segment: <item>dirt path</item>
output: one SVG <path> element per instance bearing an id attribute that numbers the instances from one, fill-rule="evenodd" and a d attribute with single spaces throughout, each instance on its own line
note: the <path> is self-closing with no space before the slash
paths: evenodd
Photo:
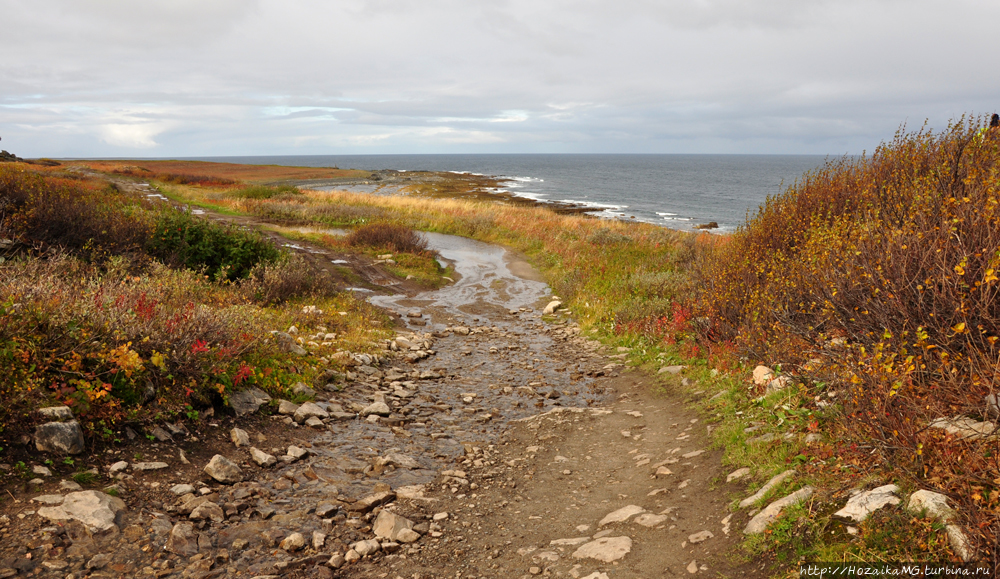
<path id="1" fill-rule="evenodd" d="M 743 527 L 728 517 L 727 504 L 738 483 L 726 484 L 719 451 L 708 450 L 708 430 L 670 384 L 682 377 L 654 378 L 622 369 L 621 354 L 608 355 L 566 316 L 542 319 L 541 310 L 551 297 L 527 265 L 500 250 L 455 238 L 438 240 L 444 258 L 455 260 L 463 279 L 441 291 L 376 300 L 397 311 L 410 327 L 398 331 L 395 354 L 382 363 L 357 355 L 347 382 L 315 385 L 315 406 L 286 405 L 273 419 L 210 418 L 189 429 L 175 428 L 171 439 L 152 442 L 143 457 L 111 453 L 91 459 L 98 474 L 112 476 L 125 507 L 106 530 L 44 516 L 42 508 L 80 490 L 56 475 L 22 487 L 14 502 L 5 502 L 0 520 L 0 579 L 25 576 L 96 577 L 357 577 L 390 578 L 551 576 L 598 579 L 692 576 L 753 576 L 723 556 Z M 216 452 L 240 466 L 242 482 L 220 485 L 202 470 Z M 247 431 L 249 444 L 279 461 L 262 467 L 247 446 L 233 446 L 230 429 L 237 424 Z M 142 461 L 162 462 L 162 468 L 140 470 Z M 616 511 L 619 521 L 602 521 Z M 304 425 L 307 408 L 315 419 Z"/>

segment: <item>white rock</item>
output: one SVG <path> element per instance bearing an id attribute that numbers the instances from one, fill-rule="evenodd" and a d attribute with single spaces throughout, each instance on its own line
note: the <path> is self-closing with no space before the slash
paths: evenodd
<path id="1" fill-rule="evenodd" d="M 327 536 L 327 535 L 318 531 L 314 531 L 312 535 L 312 545 L 315 550 L 320 551 L 324 548 Z"/>
<path id="2" fill-rule="evenodd" d="M 714 534 L 709 531 L 705 530 L 694 534 L 689 535 L 688 542 L 692 544 L 697 544 L 705 541 L 709 539 L 714 538 Z"/>
<path id="3" fill-rule="evenodd" d="M 413 521 L 385 510 L 381 510 L 373 524 L 372 531 L 376 537 L 386 538 L 392 541 L 407 542 L 412 542 L 417 539 L 405 540 L 403 538 L 411 538 L 414 533 L 412 529 L 414 525 Z M 412 531 L 410 533 L 402 533 L 406 530 Z"/>
<path id="4" fill-rule="evenodd" d="M 774 488 L 786 479 L 792 476 L 797 472 L 793 469 L 790 469 L 773 477 L 753 495 L 743 500 L 739 504 L 739 508 L 744 508 L 753 504 L 765 496 Z"/>
<path id="5" fill-rule="evenodd" d="M 749 474 L 750 473 L 750 469 L 746 467 L 735 470 L 727 476 L 726 482 L 728 483 L 741 478 Z"/>
<path id="6" fill-rule="evenodd" d="M 649 513 L 644 513 L 636 517 L 633 521 L 634 523 L 645 527 L 652 528 L 664 523 L 668 519 L 668 515 L 657 515 Z"/>
<path id="7" fill-rule="evenodd" d="M 552 546 L 574 546 L 582 544 L 590 541 L 591 537 L 580 537 L 578 538 L 568 538 L 551 540 L 549 544 Z"/>
<path id="8" fill-rule="evenodd" d="M 189 493 L 194 493 L 195 489 L 193 485 L 187 484 L 177 484 L 170 488 L 170 492 L 177 496 L 182 496 Z"/>
<path id="9" fill-rule="evenodd" d="M 681 373 L 687 366 L 679 365 L 668 366 L 662 367 L 658 370 L 658 374 L 668 373 L 672 375 L 677 375 Z"/>
<path id="10" fill-rule="evenodd" d="M 362 417 L 366 417 L 370 415 L 387 416 L 392 412 L 389 407 L 384 401 L 377 401 L 362 409 L 360 413 Z"/>
<path id="11" fill-rule="evenodd" d="M 598 525 L 599 527 L 618 522 L 623 522 L 635 515 L 646 512 L 646 509 L 636 505 L 628 505 L 610 513 L 601 520 Z"/>
<path id="12" fill-rule="evenodd" d="M 277 461 L 276 457 L 260 450 L 252 446 L 249 450 L 250 456 L 255 463 L 262 467 L 267 468 L 275 465 Z"/>
<path id="13" fill-rule="evenodd" d="M 811 487 L 807 486 L 794 492 L 789 495 L 771 503 L 755 516 L 750 521 L 744 529 L 744 534 L 758 534 L 764 532 L 769 524 L 778 519 L 781 513 L 784 508 L 798 503 L 806 499 L 812 495 L 815 490 Z"/>
<path id="14" fill-rule="evenodd" d="M 693 560 L 687 565 L 686 570 L 691 574 L 695 574 L 697 573 L 699 569 L 696 560 Z"/>
<path id="15" fill-rule="evenodd" d="M 329 417 L 329 413 L 314 402 L 306 402 L 300 406 L 293 414 L 293 419 L 298 423 L 304 423 L 310 418 L 316 417 L 314 418 L 324 419 Z"/>
<path id="16" fill-rule="evenodd" d="M 950 434 L 966 440 L 976 440 L 989 437 L 995 434 L 997 430 L 997 425 L 990 421 L 977 421 L 971 418 L 960 416 L 956 416 L 951 418 L 939 418 L 929 423 L 928 427 L 943 429 Z"/>
<path id="17" fill-rule="evenodd" d="M 372 539 L 360 541 L 351 545 L 351 549 L 357 552 L 357 554 L 363 557 L 377 552 L 381 549 L 381 545 L 379 541 Z"/>
<path id="18" fill-rule="evenodd" d="M 300 460 L 309 455 L 309 451 L 303 448 L 293 445 L 288 446 L 286 451 L 286 455 L 293 458 L 295 460 Z"/>
<path id="19" fill-rule="evenodd" d="M 129 466 L 126 461 L 119 461 L 109 466 L 109 473 L 113 475 L 125 471 Z"/>
<path id="20" fill-rule="evenodd" d="M 899 490 L 898 485 L 888 484 L 868 491 L 860 492 L 849 499 L 845 507 L 833 514 L 836 516 L 851 519 L 857 522 L 865 520 L 870 514 L 887 505 L 898 505 L 902 500 L 895 495 Z"/>
<path id="21" fill-rule="evenodd" d="M 558 309 L 562 306 L 562 302 L 557 300 L 553 300 L 547 304 L 543 311 L 543 315 L 550 315 L 554 313 Z"/>
<path id="22" fill-rule="evenodd" d="M 61 406 L 39 408 L 38 411 L 42 416 L 50 420 L 71 420 L 74 416 L 72 410 L 67 406 Z"/>
<path id="23" fill-rule="evenodd" d="M 753 371 L 753 380 L 755 385 L 760 386 L 766 386 L 769 382 L 775 378 L 774 372 L 768 367 L 759 364 Z"/>
<path id="24" fill-rule="evenodd" d="M 295 532 L 289 535 L 280 543 L 279 547 L 286 551 L 298 551 L 305 547 L 306 543 L 305 537 L 301 533 Z"/>
<path id="25" fill-rule="evenodd" d="M 98 491 L 90 490 L 71 493 L 66 495 L 61 505 L 57 506 L 40 508 L 37 512 L 39 516 L 55 521 L 59 521 L 72 519 L 80 521 L 93 533 L 103 533 L 111 531 L 116 527 L 116 519 L 119 513 L 125 510 L 125 503 L 118 498 Z"/>
<path id="26" fill-rule="evenodd" d="M 240 468 L 233 462 L 221 455 L 216 454 L 204 468 L 204 472 L 217 481 L 226 484 L 234 484 L 243 480 L 243 474 Z"/>
<path id="27" fill-rule="evenodd" d="M 632 540 L 628 537 L 622 535 L 617 537 L 606 537 L 584 544 L 573 553 L 573 557 L 580 559 L 585 558 L 589 558 L 608 563 L 619 560 L 630 552 L 632 545 Z"/>
<path id="28" fill-rule="evenodd" d="M 949 499 L 946 495 L 927 490 L 920 490 L 911 494 L 907 504 L 907 510 L 915 515 L 925 511 L 927 516 L 938 520 L 943 523 L 947 523 L 951 521 L 955 518 L 956 514 L 955 510 L 948 505 Z"/>

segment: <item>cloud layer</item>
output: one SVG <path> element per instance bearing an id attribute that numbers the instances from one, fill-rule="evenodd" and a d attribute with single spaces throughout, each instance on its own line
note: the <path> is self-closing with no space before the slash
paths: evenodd
<path id="1" fill-rule="evenodd" d="M 416 3 L 399 0 L 145 0 L 34 1 L 0 0 L 5 29 L 0 41 L 0 136 L 4 147 L 23 156 L 197 156 L 206 155 L 491 152 L 858 153 L 889 137 L 902 122 L 919 127 L 927 118 L 936 128 L 962 113 L 991 113 L 1000 106 L 1000 76 L 993 72 L 1000 3 L 979 1 L 879 0 L 529 0 L 424 0 Z"/>

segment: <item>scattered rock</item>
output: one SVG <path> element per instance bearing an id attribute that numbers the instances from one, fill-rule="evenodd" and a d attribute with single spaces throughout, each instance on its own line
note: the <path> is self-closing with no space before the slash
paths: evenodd
<path id="1" fill-rule="evenodd" d="M 857 493 L 849 499 L 845 507 L 834 513 L 836 516 L 860 522 L 866 519 L 870 514 L 887 505 L 898 505 L 902 500 L 895 495 L 899 490 L 898 486 L 893 484 L 878 487 L 874 489 Z"/>
<path id="2" fill-rule="evenodd" d="M 280 544 L 279 547 L 286 551 L 298 551 L 304 548 L 306 544 L 306 540 L 303 534 L 296 532 L 289 534 Z"/>
<path id="3" fill-rule="evenodd" d="M 144 471 L 161 470 L 169 467 L 169 464 L 162 462 L 138 462 L 131 465 L 132 471 Z"/>
<path id="4" fill-rule="evenodd" d="M 206 501 L 193 509 L 188 517 L 192 520 L 204 520 L 209 519 L 217 523 L 222 523 L 225 519 L 225 515 L 221 507 L 214 502 Z"/>
<path id="5" fill-rule="evenodd" d="M 366 417 L 370 415 L 388 416 L 392 413 L 389 407 L 384 401 L 377 401 L 361 410 L 360 414 L 362 417 Z"/>
<path id="6" fill-rule="evenodd" d="M 293 419 L 298 423 L 304 423 L 310 418 L 316 418 L 323 419 L 329 417 L 329 413 L 324 409 L 318 405 L 312 402 L 306 402 L 300 406 L 293 414 Z"/>
<path id="7" fill-rule="evenodd" d="M 949 498 L 942 494 L 927 490 L 920 490 L 911 494 L 907 506 L 907 510 L 915 514 L 925 513 L 929 517 L 933 518 L 945 524 L 945 529 L 954 552 L 965 562 L 972 561 L 975 557 L 975 551 L 970 540 L 960 526 L 952 522 L 957 516 L 957 512 L 948 505 Z"/>
<path id="8" fill-rule="evenodd" d="M 664 523 L 668 519 L 668 515 L 657 515 L 650 513 L 644 513 L 636 517 L 633 521 L 634 523 L 644 527 L 653 528 Z"/>
<path id="9" fill-rule="evenodd" d="M 397 541 L 407 543 L 412 542 L 420 537 L 413 530 L 414 523 L 410 520 L 390 512 L 386 510 L 382 510 L 377 517 L 373 526 L 372 531 L 376 536 L 388 539 L 392 541 Z"/>
<path id="10" fill-rule="evenodd" d="M 697 573 L 699 569 L 696 560 L 693 560 L 687 565 L 686 570 L 691 574 L 695 574 Z"/>
<path id="11" fill-rule="evenodd" d="M 278 413 L 282 415 L 294 415 L 300 406 L 290 401 L 284 400 L 279 401 Z"/>
<path id="12" fill-rule="evenodd" d="M 389 491 L 384 491 L 371 494 L 355 502 L 348 507 L 349 511 L 354 512 L 367 513 L 376 507 L 389 502 L 396 498 L 395 492 Z"/>
<path id="13" fill-rule="evenodd" d="M 35 442 L 37 450 L 43 452 L 54 452 L 68 454 L 79 454 L 83 452 L 85 447 L 85 442 L 82 430 L 78 421 L 72 420 L 68 422 L 49 422 L 36 427 L 35 436 Z"/>
<path id="14" fill-rule="evenodd" d="M 221 455 L 215 455 L 204 469 L 204 472 L 217 481 L 224 484 L 234 484 L 243 480 L 243 474 L 240 468 L 234 463 Z"/>
<path id="15" fill-rule="evenodd" d="M 601 520 L 598 525 L 599 527 L 618 522 L 623 522 L 635 515 L 646 512 L 646 509 L 636 505 L 628 505 L 610 513 Z"/>
<path id="16" fill-rule="evenodd" d="M 331 568 L 338 569 L 344 565 L 346 561 L 344 556 L 338 553 L 331 556 L 327 563 Z"/>
<path id="17" fill-rule="evenodd" d="M 159 426 L 155 426 L 150 432 L 150 433 L 157 441 L 162 442 L 173 442 L 173 438 L 171 434 L 163 428 Z"/>
<path id="18" fill-rule="evenodd" d="M 191 493 L 195 493 L 195 487 L 189 484 L 178 484 L 170 488 L 170 490 L 174 495 L 178 496 L 182 496 Z"/>
<path id="19" fill-rule="evenodd" d="M 230 432 L 230 436 L 232 441 L 236 447 L 244 447 L 250 445 L 250 439 L 249 435 L 245 430 L 238 428 L 234 427 Z"/>
<path id="20" fill-rule="evenodd" d="M 766 388 L 766 393 L 769 394 L 783 390 L 791 386 L 795 382 L 790 376 L 780 376 L 768 382 Z"/>
<path id="21" fill-rule="evenodd" d="M 705 541 L 709 539 L 714 538 L 714 534 L 709 531 L 705 530 L 688 536 L 688 542 L 692 544 L 697 544 Z"/>
<path id="22" fill-rule="evenodd" d="M 351 545 L 351 550 L 352 550 L 362 557 L 375 553 L 381 550 L 381 546 L 380 542 L 374 539 L 370 539 L 368 540 L 360 541 Z"/>
<path id="23" fill-rule="evenodd" d="M 744 534 L 758 534 L 764 532 L 769 524 L 778 519 L 782 510 L 786 507 L 796 504 L 806 499 L 812 495 L 815 490 L 811 487 L 807 486 L 796 491 L 785 497 L 773 502 L 752 518 L 744 530 Z"/>
<path id="24" fill-rule="evenodd" d="M 81 522 L 91 532 L 95 534 L 102 534 L 117 531 L 117 516 L 126 509 L 125 504 L 121 499 L 98 491 L 89 490 L 67 494 L 59 506 L 45 507 L 38 509 L 38 515 L 56 522 L 72 519 Z"/>
<path id="25" fill-rule="evenodd" d="M 687 367 L 682 365 L 674 365 L 662 367 L 658 370 L 658 374 L 663 374 L 667 373 L 673 375 L 678 375 Z"/>
<path id="26" fill-rule="evenodd" d="M 626 536 L 619 536 L 617 537 L 604 537 L 590 542 L 583 545 L 573 553 L 573 557 L 580 559 L 585 558 L 589 558 L 608 563 L 619 560 L 630 552 L 632 545 L 632 540 Z"/>
<path id="27" fill-rule="evenodd" d="M 199 552 L 198 539 L 194 524 L 189 522 L 180 522 L 173 526 L 164 549 L 170 552 L 185 557 L 189 557 L 193 556 Z"/>
<path id="28" fill-rule="evenodd" d="M 277 458 L 254 447 L 250 447 L 249 452 L 252 459 L 255 463 L 262 467 L 267 468 L 274 466 L 277 462 Z"/>
<path id="29" fill-rule="evenodd" d="M 549 315 L 554 314 L 556 310 L 557 310 L 562 306 L 562 302 L 557 300 L 552 300 L 554 301 L 549 302 L 543 310 L 543 315 Z"/>
<path id="30" fill-rule="evenodd" d="M 294 445 L 289 445 L 286 451 L 286 455 L 294 460 L 300 460 L 308 456 L 309 452 L 308 450 Z"/>
<path id="31" fill-rule="evenodd" d="M 303 382 L 296 382 L 292 387 L 292 393 L 298 396 L 303 396 L 311 398 L 315 397 L 316 393 L 313 389 Z"/>

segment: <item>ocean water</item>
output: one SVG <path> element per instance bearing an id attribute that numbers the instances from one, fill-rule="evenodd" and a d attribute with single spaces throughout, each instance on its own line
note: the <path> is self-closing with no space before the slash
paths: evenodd
<path id="1" fill-rule="evenodd" d="M 732 231 L 762 204 L 767 197 L 780 194 L 805 172 L 822 166 L 827 157 L 811 155 L 661 155 L 516 154 L 512 155 L 371 155 L 208 157 L 199 160 L 241 163 L 367 169 L 423 170 L 465 172 L 510 178 L 504 189 L 510 193 L 544 202 L 564 201 L 588 205 L 598 217 L 641 221 L 677 229 L 690 229 L 693 225 L 713 221 L 718 223 L 720 232 Z"/>

